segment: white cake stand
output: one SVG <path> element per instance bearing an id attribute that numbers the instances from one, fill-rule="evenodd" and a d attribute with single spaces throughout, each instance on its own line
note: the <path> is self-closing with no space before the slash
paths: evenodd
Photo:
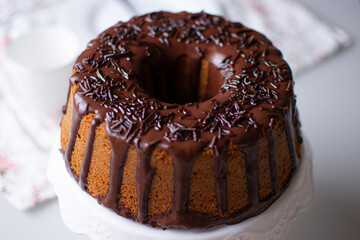
<path id="1" fill-rule="evenodd" d="M 308 208 L 310 204 L 313 194 L 313 189 L 312 166 L 310 149 L 307 140 L 303 143 L 301 163 L 298 170 L 285 191 L 266 211 L 261 214 L 234 225 L 223 225 L 205 230 L 175 230 L 171 229 L 163 230 L 150 227 L 133 221 L 120 216 L 99 204 L 95 199 L 81 189 L 75 181 L 68 173 L 65 167 L 64 161 L 59 151 L 60 147 L 59 139 L 55 145 L 54 145 L 48 167 L 48 175 L 50 182 L 54 185 L 55 191 L 58 197 L 61 215 L 66 226 L 75 233 L 86 234 L 92 239 L 101 240 L 202 240 L 253 240 L 272 239 L 277 240 L 285 238 L 291 223 L 299 212 Z"/>

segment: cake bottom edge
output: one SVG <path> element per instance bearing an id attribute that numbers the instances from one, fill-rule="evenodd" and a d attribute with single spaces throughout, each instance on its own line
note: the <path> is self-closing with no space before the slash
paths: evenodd
<path id="1" fill-rule="evenodd" d="M 310 205 L 313 195 L 312 158 L 311 149 L 305 137 L 302 145 L 300 166 L 286 189 L 278 199 L 266 210 L 262 213 L 234 225 L 221 225 L 209 229 L 199 230 L 185 230 L 169 229 L 165 230 L 153 228 L 149 226 L 138 223 L 120 216 L 99 204 L 95 199 L 81 189 L 72 177 L 68 174 L 60 151 L 60 133 L 57 138 L 52 150 L 49 161 L 47 171 L 48 177 L 53 186 L 58 197 L 60 212 L 65 225 L 73 232 L 81 234 L 87 234 L 90 238 L 99 240 L 108 239 L 114 240 L 123 239 L 129 239 L 146 240 L 150 239 L 163 240 L 204 240 L 257 239 L 284 239 L 286 236 L 291 223 L 301 211 L 305 211 Z"/>

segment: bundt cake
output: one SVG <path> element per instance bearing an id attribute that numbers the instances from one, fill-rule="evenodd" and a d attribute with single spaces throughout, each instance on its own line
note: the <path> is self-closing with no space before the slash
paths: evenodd
<path id="1" fill-rule="evenodd" d="M 64 107 L 61 128 L 61 148 L 68 171 L 85 191 L 98 200 L 98 202 L 121 216 L 159 228 L 207 228 L 222 224 L 234 224 L 265 211 L 284 191 L 298 167 L 300 156 L 301 138 L 293 88 L 292 74 L 280 51 L 263 35 L 242 25 L 203 12 L 194 14 L 185 12 L 176 13 L 157 12 L 133 18 L 127 22 L 121 22 L 103 32 L 95 39 L 91 41 L 76 61 L 70 83 L 68 102 Z"/>

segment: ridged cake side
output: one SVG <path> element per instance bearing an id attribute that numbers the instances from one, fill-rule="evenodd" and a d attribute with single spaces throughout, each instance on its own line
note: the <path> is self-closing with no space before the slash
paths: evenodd
<path id="1" fill-rule="evenodd" d="M 258 159 L 259 197 L 261 202 L 272 202 L 285 187 L 291 178 L 293 168 L 284 125 L 281 120 L 276 120 L 271 128 L 262 131 L 257 147 Z M 195 161 L 191 173 L 189 198 L 188 203 L 190 211 L 208 214 L 212 217 L 221 217 L 215 190 L 216 181 L 214 172 L 215 160 L 213 150 L 205 149 Z M 149 209 L 149 216 L 159 217 L 172 211 L 173 207 L 173 195 L 174 187 L 173 176 L 174 166 L 171 155 L 157 148 L 153 151 L 150 165 L 154 172 L 148 201 Z M 226 151 L 226 169 L 224 173 L 226 177 L 226 186 L 222 186 L 226 189 L 227 212 L 223 217 L 231 219 L 232 215 L 247 210 L 248 198 L 246 166 L 243 152 L 240 146 L 230 143 Z M 110 183 L 110 173 L 111 149 L 109 140 L 103 123 L 96 128 L 93 152 L 87 180 L 86 188 L 94 198 L 106 198 Z M 136 179 L 138 159 L 136 145 L 130 145 L 124 167 L 124 171 L 119 200 L 118 204 L 122 206 L 127 215 L 135 219 L 138 213 L 137 183 Z M 81 121 L 72 156 L 71 167 L 75 174 L 75 178 L 79 179 L 82 165 L 94 115 L 89 113 Z M 66 152 L 70 136 L 73 105 L 69 104 L 61 126 L 61 143 L 62 151 Z M 299 157 L 301 145 L 294 127 L 293 134 L 295 138 L 297 156 Z M 78 85 L 73 85 L 69 101 L 72 102 L 74 92 Z"/>

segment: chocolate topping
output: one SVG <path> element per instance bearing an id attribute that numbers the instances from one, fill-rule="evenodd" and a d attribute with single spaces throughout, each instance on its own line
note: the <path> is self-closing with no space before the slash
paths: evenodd
<path id="1" fill-rule="evenodd" d="M 136 17 L 125 23 L 120 22 L 102 33 L 94 40 L 89 43 L 86 50 L 79 56 L 74 66 L 75 73 L 70 79 L 70 85 L 78 84 L 74 97 L 73 117 L 70 138 L 65 155 L 66 164 L 73 176 L 77 177 L 71 168 L 71 156 L 81 120 L 88 113 L 96 114 L 92 124 L 79 179 L 80 184 L 86 191 L 86 181 L 90 165 L 96 127 L 105 121 L 105 127 L 112 149 L 110 175 L 110 185 L 107 196 L 99 196 L 99 202 L 121 215 L 132 218 L 137 221 L 164 228 L 180 228 L 209 227 L 223 223 L 232 224 L 264 211 L 281 193 L 278 177 L 278 172 L 272 124 L 274 118 L 283 121 L 287 136 L 289 150 L 294 173 L 299 162 L 295 149 L 292 125 L 298 131 L 299 123 L 292 123 L 295 113 L 291 71 L 281 54 L 264 36 L 240 24 L 227 21 L 220 17 L 209 15 L 203 12 L 196 14 L 159 12 Z M 220 217 L 215 217 L 189 211 L 187 206 L 191 170 L 195 160 L 205 147 L 214 150 L 215 166 L 215 189 Z M 149 217 L 147 204 L 154 170 L 150 166 L 151 153 L 155 147 L 171 153 L 174 165 L 174 183 L 173 210 L 160 216 Z M 227 146 L 230 141 L 240 146 L 245 154 L 248 186 L 248 207 L 227 217 L 226 188 L 226 157 Z M 136 144 L 138 154 L 137 177 L 138 216 L 131 215 L 119 202 L 120 188 L 128 149 L 131 144 Z M 184 86 L 180 86 L 184 91 L 179 94 L 176 62 L 183 56 L 189 57 L 191 65 L 198 69 L 202 60 L 206 59 L 209 63 L 209 80 L 205 100 L 200 99 L 196 91 L 198 86 L 190 86 L 190 91 Z M 268 143 L 271 178 L 275 194 L 273 200 L 261 202 L 258 195 L 257 146 L 261 130 L 265 128 Z M 160 76 L 159 71 L 152 74 L 153 83 L 147 76 L 146 66 L 155 69 L 167 69 L 167 77 Z M 194 73 L 194 79 L 199 79 L 198 73 Z"/>

